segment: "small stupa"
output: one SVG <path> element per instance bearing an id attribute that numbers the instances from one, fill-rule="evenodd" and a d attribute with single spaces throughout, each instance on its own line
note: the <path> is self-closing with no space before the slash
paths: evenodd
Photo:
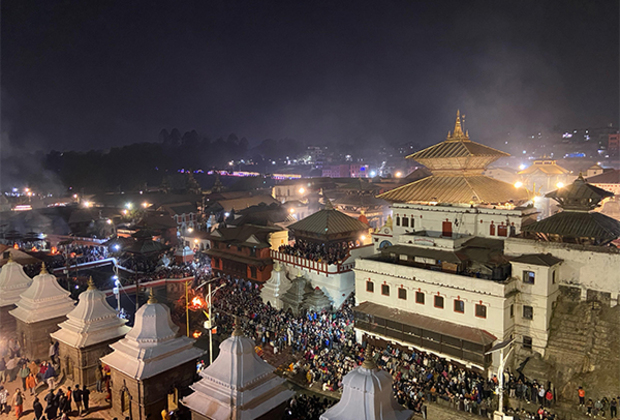
<path id="1" fill-rule="evenodd" d="M 0 335 L 7 337 L 11 335 L 15 332 L 16 326 L 15 318 L 9 315 L 9 311 L 15 308 L 15 305 L 19 299 L 21 294 L 29 288 L 32 283 L 32 279 L 26 275 L 21 265 L 13 260 L 12 254 L 9 254 L 9 258 L 7 262 L 0 271 Z"/>
<path id="2" fill-rule="evenodd" d="M 288 290 L 292 282 L 286 277 L 286 272 L 280 264 L 279 261 L 274 261 L 274 267 L 272 271 L 270 279 L 266 282 L 264 284 L 261 290 L 261 298 L 265 304 L 269 303 L 274 309 L 282 309 L 282 303 L 280 299 L 285 290 Z"/>
<path id="3" fill-rule="evenodd" d="M 290 309 L 293 314 L 298 315 L 302 312 L 302 303 L 304 296 L 308 293 L 312 293 L 313 290 L 311 285 L 307 278 L 299 274 L 290 282 L 290 286 L 286 292 L 281 297 L 282 308 L 286 311 Z"/>
<path id="4" fill-rule="evenodd" d="M 301 308 L 307 311 L 314 312 L 320 312 L 324 310 L 329 310 L 332 305 L 330 300 L 328 296 L 317 286 L 311 291 L 305 293 L 301 304 Z"/>
<path id="5" fill-rule="evenodd" d="M 194 347 L 194 340 L 178 334 L 179 327 L 173 324 L 168 307 L 157 302 L 151 290 L 151 295 L 147 303 L 136 312 L 134 325 L 124 338 L 111 345 L 113 352 L 101 358 L 101 362 L 111 367 L 112 395 L 111 416 L 137 418 L 158 417 L 163 409 L 170 411 L 175 409 L 178 402 L 178 390 L 191 384 L 196 371 L 196 361 L 204 353 L 199 349 Z"/>
<path id="6" fill-rule="evenodd" d="M 49 273 L 43 262 L 40 274 L 35 276 L 29 288 L 21 294 L 15 309 L 8 312 L 16 319 L 16 330 L 26 357 L 30 359 L 47 359 L 49 354 L 50 334 L 58 329 L 58 324 L 66 319 L 66 315 L 74 308 L 75 302 L 69 297 L 70 293 L 59 285 L 55 276 Z"/>
<path id="7" fill-rule="evenodd" d="M 127 321 L 118 317 L 115 310 L 106 302 L 106 295 L 102 292 L 97 290 L 91 278 L 87 290 L 80 294 L 77 306 L 67 314 L 67 320 L 58 325 L 61 329 L 51 334 L 52 338 L 59 342 L 59 354 L 65 374 L 75 382 L 87 386 L 94 385 L 96 381 L 96 369 L 100 358 L 109 353 L 111 343 L 122 337 L 131 329 L 125 325 Z"/>
<path id="8" fill-rule="evenodd" d="M 254 341 L 244 336 L 237 319 L 235 328 L 231 336 L 220 344 L 220 352 L 216 360 L 208 367 L 200 373 L 202 379 L 190 387 L 194 392 L 183 399 L 182 403 L 192 411 L 192 420 L 230 420 L 281 419 L 284 413 L 284 403 L 293 396 L 294 392 L 286 388 L 284 379 L 275 374 L 276 368 L 270 365 L 256 354 Z"/>
<path id="9" fill-rule="evenodd" d="M 320 420 L 410 420 L 413 416 L 413 412 L 399 405 L 393 396 L 392 387 L 393 380 L 390 374 L 378 368 L 372 356 L 372 348 L 368 344 L 365 354 L 365 359 L 361 366 L 348 373 L 343 379 L 343 392 L 340 401 L 320 416 Z"/>

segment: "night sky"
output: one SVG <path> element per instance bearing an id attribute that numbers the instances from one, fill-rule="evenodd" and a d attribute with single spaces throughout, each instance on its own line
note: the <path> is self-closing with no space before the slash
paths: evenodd
<path id="1" fill-rule="evenodd" d="M 509 133 L 516 134 L 561 127 L 571 128 L 619 125 L 619 1 L 564 0 L 560 1 L 255 1 L 42 1 L 2 0 L 2 149 L 82 150 L 107 148 L 136 142 L 155 141 L 161 128 L 197 131 L 213 139 L 233 132 L 254 144 L 266 138 L 294 138 L 310 144 L 355 140 L 394 144 L 412 141 L 424 145 L 441 141 L 452 126 L 457 107 L 467 116 L 467 126 L 473 138 L 493 145 Z"/>

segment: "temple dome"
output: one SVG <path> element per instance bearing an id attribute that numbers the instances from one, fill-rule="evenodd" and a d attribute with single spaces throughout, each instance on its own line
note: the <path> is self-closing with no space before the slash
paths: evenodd
<path id="1" fill-rule="evenodd" d="M 69 297 L 71 293 L 64 289 L 59 285 L 55 276 L 47 272 L 44 264 L 40 274 L 34 277 L 31 285 L 26 291 L 22 293 L 19 300 L 16 304 L 17 308 L 13 309 L 9 313 L 23 322 L 28 324 L 65 316 L 74 308 L 75 302 Z"/>
<path id="2" fill-rule="evenodd" d="M 105 294 L 94 287 L 92 280 L 87 290 L 80 294 L 78 304 L 72 311 L 67 314 L 67 320 L 59 324 L 60 329 L 52 334 L 52 337 L 74 348 L 81 348 L 107 341 L 120 338 L 126 334 L 131 328 L 125 325 L 126 321 L 118 317 L 115 310 L 107 303 Z"/>
<path id="3" fill-rule="evenodd" d="M 373 359 L 369 346 L 366 351 L 365 360 L 361 366 L 348 373 L 343 379 L 343 392 L 340 401 L 320 416 L 321 420 L 405 420 L 412 418 L 413 412 L 398 405 L 393 395 L 392 386 L 393 379 L 390 374 L 378 369 Z"/>
<path id="4" fill-rule="evenodd" d="M 0 271 L 0 307 L 11 305 L 15 304 L 20 298 L 20 295 L 29 288 L 33 280 L 25 274 L 21 265 L 9 258 L 9 261 L 4 265 Z"/>
<path id="5" fill-rule="evenodd" d="M 256 354 L 254 341 L 244 336 L 237 324 L 232 336 L 222 342 L 219 355 L 215 361 L 200 373 L 202 379 L 191 386 L 193 393 L 183 398 L 182 403 L 195 413 L 199 414 L 203 418 L 218 420 L 250 420 L 259 418 L 285 403 L 295 393 L 285 387 L 285 380 L 275 374 L 276 368 L 270 365 Z M 280 418 L 272 416 L 265 418 Z"/>
<path id="6" fill-rule="evenodd" d="M 134 379 L 143 380 L 172 369 L 202 356 L 203 352 L 194 346 L 194 340 L 184 336 L 177 336 L 178 327 L 173 324 L 170 315 L 169 307 L 158 303 L 152 295 L 148 302 L 136 312 L 134 326 L 123 339 L 111 345 L 113 352 L 101 358 L 102 362 Z"/>

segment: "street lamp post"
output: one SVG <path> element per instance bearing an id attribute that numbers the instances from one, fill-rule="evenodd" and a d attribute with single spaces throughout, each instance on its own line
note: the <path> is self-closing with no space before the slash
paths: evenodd
<path id="1" fill-rule="evenodd" d="M 225 285 L 219 285 L 216 289 L 212 290 L 212 282 L 218 279 L 212 279 L 197 287 L 196 290 L 202 288 L 206 283 L 208 287 L 207 295 L 208 293 L 208 311 L 207 315 L 208 319 L 205 324 L 209 331 L 209 353 L 210 365 L 213 361 L 213 340 L 212 333 L 213 329 L 212 314 L 212 297 L 218 290 Z"/>
<path id="2" fill-rule="evenodd" d="M 504 377 L 504 372 L 505 364 L 511 353 L 513 349 L 511 346 L 515 340 L 511 338 L 511 340 L 499 343 L 495 345 L 492 349 L 485 353 L 485 356 L 499 351 L 499 355 L 500 361 L 498 368 L 498 374 L 499 385 L 498 389 L 499 397 L 499 401 L 498 410 L 494 412 L 493 420 L 502 420 L 505 418 L 503 410 Z M 509 346 L 510 348 L 508 351 L 504 357 L 504 352 Z"/>

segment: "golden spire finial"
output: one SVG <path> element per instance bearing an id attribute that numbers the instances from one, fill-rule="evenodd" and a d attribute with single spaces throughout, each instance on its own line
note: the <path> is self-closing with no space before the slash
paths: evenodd
<path id="1" fill-rule="evenodd" d="M 13 258 L 13 256 L 11 252 L 9 250 L 9 254 L 7 263 L 15 262 Z"/>
<path id="2" fill-rule="evenodd" d="M 373 350 L 371 345 L 367 344 L 364 355 L 364 362 L 362 363 L 362 367 L 368 369 L 376 369 L 377 367 L 373 357 Z"/>
<path id="3" fill-rule="evenodd" d="M 90 276 L 90 277 L 87 284 L 88 284 L 88 286 L 87 290 L 96 290 L 96 289 L 92 276 Z"/>
<path id="4" fill-rule="evenodd" d="M 238 336 L 243 336 L 243 331 L 241 328 L 240 324 L 240 320 L 238 316 L 235 316 L 234 319 L 234 328 L 232 334 L 233 337 Z"/>
<path id="5" fill-rule="evenodd" d="M 457 110 L 457 114 L 456 119 L 454 131 L 452 137 L 457 138 L 465 137 L 463 132 L 462 129 L 460 114 L 460 110 Z"/>
<path id="6" fill-rule="evenodd" d="M 40 274 L 48 274 L 48 272 L 44 261 L 41 266 L 41 269 Z"/>
<path id="7" fill-rule="evenodd" d="M 150 291 L 149 298 L 147 302 L 149 304 L 153 304 L 158 303 L 158 302 L 154 294 L 153 289 L 151 286 Z"/>

